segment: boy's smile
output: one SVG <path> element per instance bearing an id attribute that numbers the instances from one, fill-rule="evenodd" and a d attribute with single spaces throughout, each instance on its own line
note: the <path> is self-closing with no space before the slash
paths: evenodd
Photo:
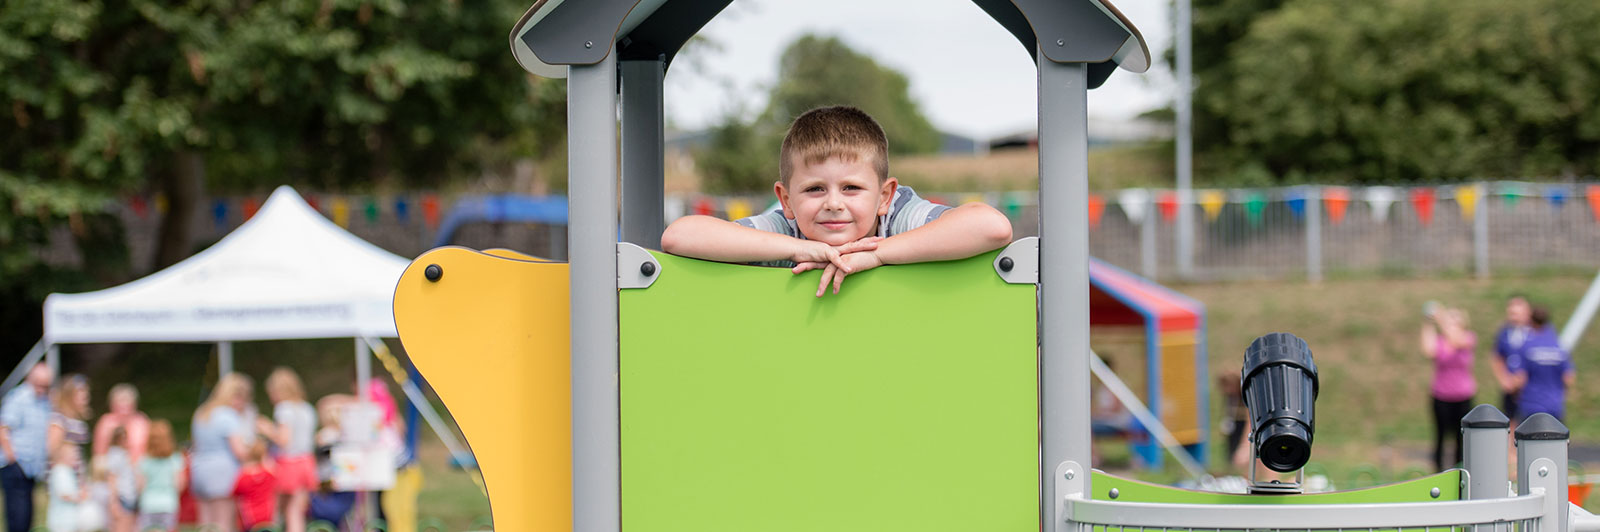
<path id="1" fill-rule="evenodd" d="M 797 164 L 787 186 L 782 182 L 775 184 L 775 192 L 781 202 L 785 216 L 793 220 L 801 233 L 808 239 L 836 246 L 876 235 L 878 216 L 887 215 L 898 181 L 890 177 L 880 184 L 876 173 L 866 157 L 858 157 L 854 162 L 846 162 L 838 157 L 830 157 L 826 161 L 815 164 Z"/>

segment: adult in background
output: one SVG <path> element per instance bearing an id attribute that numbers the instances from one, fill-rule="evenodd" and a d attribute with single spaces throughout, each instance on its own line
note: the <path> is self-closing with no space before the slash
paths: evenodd
<path id="1" fill-rule="evenodd" d="M 1492 372 L 1502 393 L 1502 410 L 1505 415 L 1514 420 L 1518 419 L 1517 388 L 1513 375 L 1507 368 L 1507 359 L 1519 353 L 1525 341 L 1533 331 L 1531 324 L 1531 305 L 1524 295 L 1513 295 L 1506 302 L 1506 319 L 1496 334 L 1495 347 L 1496 357 L 1490 359 Z"/>
<path id="2" fill-rule="evenodd" d="M 249 443 L 253 441 L 253 428 L 246 423 L 244 412 L 251 401 L 252 387 L 249 377 L 236 373 L 229 373 L 221 378 L 207 399 L 195 413 L 191 427 L 192 447 L 191 490 L 199 502 L 199 526 L 203 531 L 232 532 L 237 530 L 238 518 L 232 496 L 243 458 L 249 453 Z"/>
<path id="3" fill-rule="evenodd" d="M 92 415 L 89 404 L 90 400 L 90 386 L 87 378 L 79 374 L 71 374 L 64 377 L 61 385 L 55 391 L 53 402 L 54 409 L 46 435 L 47 447 L 52 457 L 63 445 L 71 445 L 79 447 L 80 453 L 90 442 L 90 431 L 88 420 Z"/>
<path id="4" fill-rule="evenodd" d="M 1547 413 L 1564 422 L 1565 390 L 1575 385 L 1575 368 L 1569 352 L 1560 346 L 1558 334 L 1553 327 L 1548 327 L 1549 317 L 1547 310 L 1535 307 L 1529 314 L 1534 330 L 1523 344 L 1519 353 L 1507 360 L 1508 369 L 1518 390 L 1519 406 L 1516 418 L 1519 422 L 1536 413 Z"/>
<path id="5" fill-rule="evenodd" d="M 111 444 L 111 436 L 118 427 L 124 429 L 126 438 L 126 449 L 131 463 L 136 464 L 144 454 L 148 439 L 150 420 L 144 413 L 138 410 L 138 391 L 132 384 L 121 383 L 112 387 L 108 395 L 108 412 L 100 417 L 94 427 L 92 448 L 94 457 L 104 456 Z"/>
<path id="6" fill-rule="evenodd" d="M 23 385 L 11 390 L 0 403 L 0 464 L 0 484 L 3 488 L 7 532 L 27 532 L 32 525 L 34 510 L 34 490 L 39 479 L 48 472 L 47 432 L 51 415 L 50 387 L 54 379 L 54 373 L 46 364 L 39 364 L 31 368 Z"/>
<path id="7" fill-rule="evenodd" d="M 1436 469 L 1442 471 L 1449 465 L 1459 463 L 1462 458 L 1462 445 L 1460 433 L 1460 420 L 1469 410 L 1476 388 L 1473 372 L 1473 361 L 1476 342 L 1475 336 L 1468 328 L 1468 318 L 1463 310 L 1431 305 L 1425 313 L 1428 319 L 1422 326 L 1420 347 L 1425 357 L 1433 361 L 1434 369 L 1431 391 L 1435 431 L 1434 460 Z M 1454 439 L 1454 453 L 1450 462 L 1445 460 L 1445 441 L 1446 437 Z"/>

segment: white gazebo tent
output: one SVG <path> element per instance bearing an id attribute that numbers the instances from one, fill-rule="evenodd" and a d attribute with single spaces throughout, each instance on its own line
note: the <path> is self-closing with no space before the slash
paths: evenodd
<path id="1" fill-rule="evenodd" d="M 47 358 L 51 368 L 58 368 L 57 345 L 77 343 L 172 342 L 217 342 L 220 374 L 232 371 L 232 341 L 334 338 L 354 337 L 360 397 L 364 400 L 370 371 L 370 349 L 383 345 L 376 339 L 398 337 L 391 307 L 395 286 L 409 261 L 352 235 L 322 216 L 287 185 L 276 189 L 256 214 L 216 244 L 183 261 L 138 280 L 94 292 L 49 295 L 44 303 L 43 338 L 0 387 L 0 393 L 14 386 L 40 358 Z M 437 432 L 442 428 L 425 401 L 418 405 Z M 421 396 L 409 381 L 404 390 L 416 402 Z"/>

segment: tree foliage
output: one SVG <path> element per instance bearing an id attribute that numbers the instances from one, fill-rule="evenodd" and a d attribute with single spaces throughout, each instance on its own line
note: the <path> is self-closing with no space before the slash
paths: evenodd
<path id="1" fill-rule="evenodd" d="M 777 177 L 777 156 L 783 133 L 794 118 L 812 108 L 831 105 L 850 105 L 860 108 L 875 118 L 885 130 L 891 154 L 925 153 L 936 150 L 940 146 L 941 135 L 922 113 L 909 91 L 909 82 L 904 75 L 851 48 L 835 37 L 805 35 L 790 44 L 780 56 L 777 82 L 770 91 L 767 106 L 754 120 L 746 120 L 735 112 L 713 129 L 709 144 L 697 154 L 697 162 L 704 175 L 706 188 L 713 191 L 753 191 L 767 189 Z"/>
<path id="2" fill-rule="evenodd" d="M 1210 124 L 1200 128 L 1203 149 L 1230 162 L 1235 168 L 1262 169 L 1276 176 L 1314 176 L 1321 179 L 1374 182 L 1495 176 L 1590 173 L 1600 166 L 1600 102 L 1594 95 L 1600 84 L 1600 33 L 1600 3 L 1551 0 L 1508 2 L 1437 0 L 1358 0 L 1334 3 L 1300 0 L 1257 12 L 1246 33 L 1229 45 L 1221 62 L 1203 71 L 1196 93 L 1197 108 Z M 1221 0 L 1218 4 L 1271 3 Z"/>

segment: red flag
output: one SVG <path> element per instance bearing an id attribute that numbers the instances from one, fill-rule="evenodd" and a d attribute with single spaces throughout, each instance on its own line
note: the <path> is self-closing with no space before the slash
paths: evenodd
<path id="1" fill-rule="evenodd" d="M 242 205 L 244 220 L 248 220 L 254 216 L 258 212 L 260 205 L 259 201 L 253 197 L 247 197 L 242 200 Z"/>
<path id="2" fill-rule="evenodd" d="M 702 198 L 695 202 L 693 210 L 695 214 L 708 216 L 712 215 L 714 210 L 712 202 L 706 198 Z"/>
<path id="3" fill-rule="evenodd" d="M 315 211 L 320 212 L 320 202 L 316 196 L 308 194 L 304 196 L 306 203 Z"/>
<path id="4" fill-rule="evenodd" d="M 1417 213 L 1417 217 L 1423 226 L 1427 226 L 1431 224 L 1435 199 L 1435 191 L 1431 188 L 1424 187 L 1412 189 L 1410 199 Z"/>
<path id="5" fill-rule="evenodd" d="M 1600 222 L 1600 185 L 1588 185 L 1586 189 L 1587 193 L 1587 201 L 1591 209 L 1591 213 L 1597 222 Z"/>
<path id="6" fill-rule="evenodd" d="M 427 194 L 422 199 L 422 210 L 425 223 L 430 227 L 435 227 L 439 224 L 440 210 L 439 202 L 437 196 L 433 194 Z"/>
<path id="7" fill-rule="evenodd" d="M 1333 225 L 1337 225 L 1342 222 L 1349 204 L 1350 200 L 1348 189 L 1340 187 L 1328 187 L 1323 189 L 1323 197 L 1326 210 Z"/>
<path id="8" fill-rule="evenodd" d="M 1163 220 L 1170 222 L 1176 218 L 1178 211 L 1178 204 L 1177 195 L 1173 192 L 1169 191 L 1161 194 L 1156 202 L 1159 210 L 1162 216 Z"/>
<path id="9" fill-rule="evenodd" d="M 145 198 L 141 195 L 132 195 L 129 199 L 130 208 L 136 216 L 141 218 L 145 217 L 148 211 L 148 206 Z"/>
<path id="10" fill-rule="evenodd" d="M 1096 194 L 1090 194 L 1088 198 L 1088 208 L 1089 224 L 1090 228 L 1094 228 L 1098 227 L 1106 205 L 1104 198 Z"/>

